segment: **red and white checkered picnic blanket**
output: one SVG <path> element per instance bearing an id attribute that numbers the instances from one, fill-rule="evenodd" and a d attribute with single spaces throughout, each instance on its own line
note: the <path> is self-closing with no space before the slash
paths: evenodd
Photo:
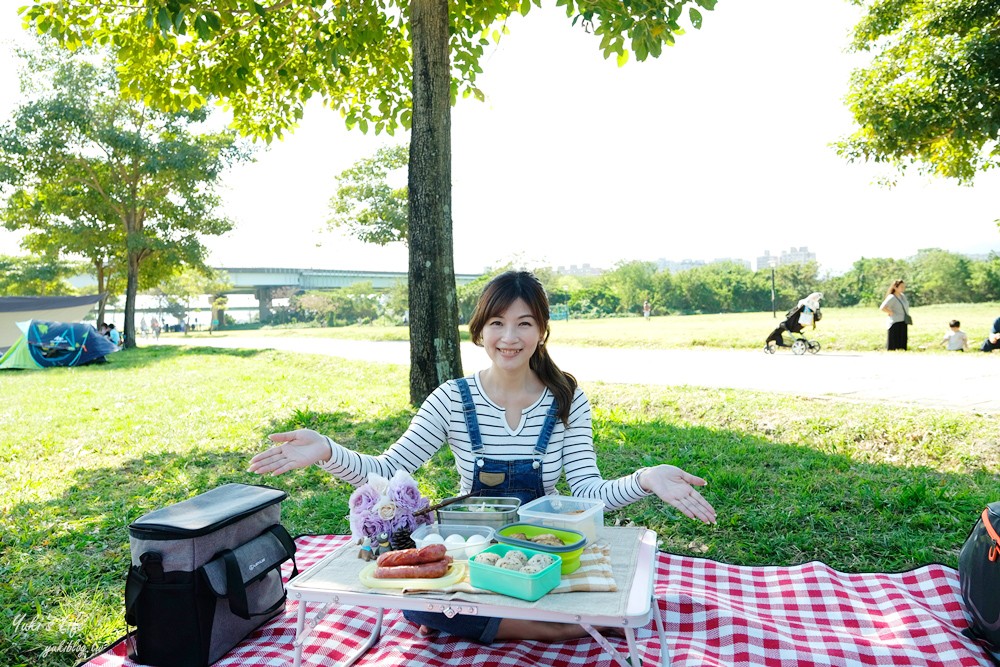
<path id="1" fill-rule="evenodd" d="M 739 567 L 709 560 L 659 553 L 654 591 L 664 620 L 672 667 L 734 667 L 746 665 L 785 667 L 897 665 L 947 667 L 992 667 L 987 652 L 960 633 L 969 623 L 960 595 L 957 571 L 937 564 L 897 574 L 844 574 L 817 562 L 791 567 Z M 399 611 L 386 611 L 381 639 L 357 664 L 382 667 L 497 665 L 503 667 L 604 667 L 614 663 L 591 638 L 558 644 L 523 641 L 484 646 L 443 635 L 422 638 Z M 302 664 L 332 666 L 364 642 L 375 622 L 374 611 L 355 607 L 338 609 L 328 614 L 309 638 Z M 292 664 L 297 603 L 289 602 L 286 612 L 258 630 L 215 665 L 219 667 L 276 667 Z M 306 569 L 335 548 L 347 543 L 348 536 L 304 536 L 297 539 L 299 568 Z M 132 667 L 122 640 L 83 665 L 87 667 Z M 653 627 L 637 631 L 639 651 L 645 664 L 657 664 L 661 649 Z M 623 640 L 610 639 L 622 649 L 626 650 Z"/>

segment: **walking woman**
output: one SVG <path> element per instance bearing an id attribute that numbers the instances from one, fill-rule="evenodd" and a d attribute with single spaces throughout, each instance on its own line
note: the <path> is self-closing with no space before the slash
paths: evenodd
<path id="1" fill-rule="evenodd" d="M 599 472 L 593 442 L 590 403 L 573 376 L 558 369 L 548 352 L 549 306 L 544 288 L 530 272 L 507 271 L 493 279 L 483 291 L 468 326 L 473 342 L 484 348 L 491 365 L 467 377 L 447 381 L 432 392 L 420 408 L 405 433 L 380 456 L 358 454 L 307 428 L 269 436 L 275 445 L 253 457 L 249 469 L 254 472 L 278 474 L 315 464 L 342 480 L 355 485 L 363 484 L 371 472 L 390 479 L 398 469 L 413 473 L 447 443 L 453 453 L 461 484 L 460 493 L 518 497 L 524 504 L 540 496 L 556 494 L 556 484 L 564 473 L 572 495 L 602 500 L 609 509 L 622 507 L 654 494 L 690 518 L 715 524 L 716 512 L 696 489 L 707 482 L 672 465 L 657 465 L 641 469 L 617 479 L 605 480 Z M 499 640 L 522 639 L 560 641 L 587 636 L 579 625 L 460 615 L 450 619 L 439 613 L 406 611 L 405 617 L 421 626 L 421 632 L 439 630 L 487 644 Z"/>
<path id="2" fill-rule="evenodd" d="M 908 339 L 908 326 L 912 321 L 909 315 L 909 304 L 905 293 L 905 283 L 901 278 L 893 281 L 879 309 L 888 316 L 887 323 L 888 328 L 886 350 L 906 350 Z"/>

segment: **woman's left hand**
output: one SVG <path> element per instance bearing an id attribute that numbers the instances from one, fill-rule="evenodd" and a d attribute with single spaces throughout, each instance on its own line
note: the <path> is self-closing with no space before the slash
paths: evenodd
<path id="1" fill-rule="evenodd" d="M 690 474 L 675 466 L 664 464 L 644 469 L 641 473 L 638 480 L 641 487 L 682 512 L 687 517 L 697 519 L 708 524 L 716 524 L 716 513 L 714 509 L 693 486 L 706 486 L 707 480 Z"/>

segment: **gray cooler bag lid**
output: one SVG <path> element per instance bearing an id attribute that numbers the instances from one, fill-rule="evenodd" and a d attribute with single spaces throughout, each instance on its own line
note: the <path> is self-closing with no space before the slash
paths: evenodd
<path id="1" fill-rule="evenodd" d="M 130 537 L 147 540 L 167 540 L 189 538 L 205 535 L 238 521 L 264 508 L 281 502 L 287 498 L 287 492 L 267 486 L 232 483 L 226 484 L 181 502 L 147 513 L 129 525 Z"/>

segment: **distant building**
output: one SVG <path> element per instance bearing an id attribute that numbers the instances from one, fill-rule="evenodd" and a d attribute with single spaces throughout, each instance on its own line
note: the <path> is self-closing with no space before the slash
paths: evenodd
<path id="1" fill-rule="evenodd" d="M 706 263 L 702 260 L 685 259 L 680 261 L 670 261 L 662 258 L 656 261 L 658 270 L 666 270 L 672 273 L 684 271 L 700 266 L 704 266 Z"/>
<path id="2" fill-rule="evenodd" d="M 680 261 L 674 261 L 661 258 L 656 262 L 658 270 L 665 270 L 674 273 L 680 272 L 703 266 L 720 263 L 732 263 L 743 266 L 748 269 L 751 269 L 750 261 L 736 258 L 717 258 L 707 262 L 702 260 L 685 259 Z"/>
<path id="3" fill-rule="evenodd" d="M 799 248 L 792 247 L 787 251 L 782 250 L 780 256 L 771 255 L 770 251 L 766 250 L 762 256 L 758 256 L 756 260 L 756 270 L 758 271 L 767 269 L 772 266 L 777 266 L 796 263 L 804 263 L 812 261 L 816 261 L 816 254 L 808 251 L 808 247 L 804 246 Z"/>
<path id="4" fill-rule="evenodd" d="M 588 262 L 581 265 L 570 265 L 568 268 L 564 266 L 560 266 L 556 268 L 556 273 L 562 275 L 587 276 L 595 276 L 603 274 L 604 270 L 592 267 Z"/>

